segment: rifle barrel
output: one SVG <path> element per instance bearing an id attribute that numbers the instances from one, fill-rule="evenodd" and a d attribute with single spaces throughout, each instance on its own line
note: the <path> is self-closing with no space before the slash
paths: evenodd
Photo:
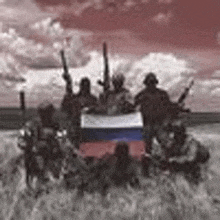
<path id="1" fill-rule="evenodd" d="M 181 96 L 179 97 L 178 102 L 179 104 L 183 103 L 183 102 L 186 98 L 187 97 L 190 90 L 194 83 L 194 80 L 193 80 L 189 83 L 191 84 L 187 87 L 185 89 Z"/>
<path id="2" fill-rule="evenodd" d="M 64 70 L 64 73 L 68 73 L 68 70 L 66 61 L 65 57 L 64 50 L 61 50 L 60 52 L 61 54 L 62 62 Z"/>
<path id="3" fill-rule="evenodd" d="M 64 51 L 65 50 L 61 50 L 60 52 L 63 66 L 64 71 L 63 76 L 63 77 L 66 82 L 66 92 L 70 94 L 72 94 L 73 93 L 72 88 L 72 80 L 68 70 L 68 66 L 67 65 L 65 56 Z"/>
<path id="4" fill-rule="evenodd" d="M 109 83 L 109 67 L 108 62 L 107 49 L 107 45 L 105 41 L 103 44 L 103 49 L 104 63 L 105 67 L 104 72 L 104 92 L 107 92 L 110 86 Z"/>
<path id="5" fill-rule="evenodd" d="M 22 115 L 22 124 L 26 123 L 25 122 L 25 112 L 26 108 L 25 99 L 25 92 L 24 91 L 20 91 L 19 95 L 20 101 L 20 108 Z"/>
<path id="6" fill-rule="evenodd" d="M 107 50 L 107 46 L 105 41 L 103 44 L 103 50 L 104 58 L 106 58 Z"/>

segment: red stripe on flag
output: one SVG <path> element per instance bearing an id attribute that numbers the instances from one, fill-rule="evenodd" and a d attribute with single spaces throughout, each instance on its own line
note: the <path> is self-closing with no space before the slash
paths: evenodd
<path id="1" fill-rule="evenodd" d="M 93 142 L 85 143 L 81 144 L 80 148 L 80 152 L 82 153 L 84 157 L 95 157 L 99 158 L 106 154 L 106 153 L 113 154 L 115 149 L 116 143 L 117 142 L 110 141 L 106 142 L 102 141 L 104 142 Z M 139 158 L 145 153 L 145 145 L 143 141 L 132 141 L 128 143 L 129 145 L 129 150 L 131 156 Z"/>

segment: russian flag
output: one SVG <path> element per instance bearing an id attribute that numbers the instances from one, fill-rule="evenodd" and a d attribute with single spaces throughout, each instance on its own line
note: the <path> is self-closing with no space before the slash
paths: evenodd
<path id="1" fill-rule="evenodd" d="M 113 154 L 117 142 L 124 141 L 128 143 L 130 147 L 130 154 L 135 157 L 140 157 L 145 151 L 145 145 L 143 141 L 142 133 L 143 129 L 143 123 L 140 111 L 135 113 L 120 115 L 112 116 L 106 115 L 82 114 L 81 119 L 81 142 L 80 151 L 86 156 L 96 157 L 100 157 L 107 153 Z"/>

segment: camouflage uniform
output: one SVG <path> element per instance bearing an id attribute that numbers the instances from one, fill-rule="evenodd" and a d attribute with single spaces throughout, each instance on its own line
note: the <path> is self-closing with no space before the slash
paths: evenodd
<path id="1" fill-rule="evenodd" d="M 97 98 L 93 95 L 90 93 L 90 89 L 91 85 L 90 84 L 90 80 L 86 77 L 82 79 L 80 83 L 80 90 L 77 94 L 73 94 L 72 90 L 69 89 L 67 93 L 65 95 L 61 105 L 62 110 L 69 114 L 75 116 L 73 117 L 78 116 L 78 115 L 83 108 L 88 108 L 93 107 L 97 105 Z"/>
<path id="2" fill-rule="evenodd" d="M 56 138 L 56 134 L 59 129 L 59 124 L 53 121 L 52 117 L 55 110 L 52 104 L 51 104 L 46 101 L 40 105 L 38 109 L 39 116 L 34 119 L 30 121 L 26 122 L 18 139 L 18 147 L 24 151 L 26 172 L 27 172 L 27 184 L 29 184 L 31 174 L 35 174 L 40 178 L 44 178 L 46 169 L 50 165 L 52 165 L 51 160 L 55 160 L 61 157 L 61 151 L 58 140 Z"/>
<path id="3" fill-rule="evenodd" d="M 113 115 L 112 114 L 128 113 L 134 110 L 133 102 L 133 98 L 131 94 L 127 88 L 126 90 L 123 86 L 125 79 L 123 75 L 119 74 L 117 75 L 113 75 L 112 84 L 113 82 L 114 90 L 108 92 L 107 97 L 107 114 Z"/>
<path id="4" fill-rule="evenodd" d="M 188 178 L 196 184 L 200 180 L 201 170 L 201 165 L 206 163 L 209 160 L 210 156 L 208 149 L 190 135 L 186 134 L 186 129 L 182 126 L 174 126 L 170 132 L 162 138 L 160 136 L 161 143 L 163 146 L 164 154 L 167 161 L 170 164 L 169 167 L 172 172 L 183 172 L 186 176 Z"/>
<path id="5" fill-rule="evenodd" d="M 73 148 L 74 147 L 70 145 L 69 147 L 66 147 L 65 152 L 65 157 L 64 164 L 62 172 L 64 177 L 64 181 L 66 188 L 78 188 L 82 185 L 83 181 L 83 177 L 88 175 L 89 173 L 89 169 L 83 158 L 81 156 L 77 149 Z"/>
<path id="6" fill-rule="evenodd" d="M 68 129 L 69 137 L 71 141 L 75 146 L 75 147 L 79 148 L 80 138 L 80 121 L 81 111 L 86 108 L 90 109 L 91 108 L 95 107 L 97 103 L 97 98 L 93 95 L 90 92 L 90 80 L 87 78 L 83 78 L 81 81 L 80 86 L 80 90 L 77 94 L 73 94 L 72 90 L 68 90 L 69 92 L 65 95 L 61 105 L 61 109 L 65 112 L 67 113 L 68 123 Z"/>
<path id="7" fill-rule="evenodd" d="M 156 135 L 156 133 L 161 126 L 164 121 L 169 118 L 168 109 L 171 103 L 168 94 L 163 90 L 156 88 L 156 83 L 157 85 L 158 81 L 153 73 L 151 73 L 146 76 L 144 83 L 147 87 L 138 94 L 135 97 L 135 106 L 140 106 L 140 110 L 142 114 L 144 126 L 144 137 L 146 145 L 146 152 L 151 154 L 152 146 L 152 140 Z"/>

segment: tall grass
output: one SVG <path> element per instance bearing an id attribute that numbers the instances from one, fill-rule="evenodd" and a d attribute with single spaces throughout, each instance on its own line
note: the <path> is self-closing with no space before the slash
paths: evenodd
<path id="1" fill-rule="evenodd" d="M 111 188 L 108 194 L 104 197 L 97 193 L 85 193 L 83 197 L 78 195 L 77 190 L 66 190 L 61 183 L 52 183 L 48 185 L 49 193 L 44 192 L 37 198 L 26 189 L 24 179 L 24 171 L 21 157 L 15 149 L 14 143 L 6 134 L 3 144 L 8 143 L 7 150 L 1 150 L 0 171 L 0 219 L 5 220 L 62 220 L 68 220 L 72 219 L 83 220 L 151 220 L 189 220 L 209 220 L 220 219 L 218 209 L 217 198 L 213 199 L 217 194 L 218 189 L 220 194 L 219 183 L 216 172 L 215 161 L 219 160 L 219 157 L 212 157 L 208 171 L 211 176 L 217 178 L 216 182 L 212 182 L 210 177 L 207 174 L 206 180 L 197 187 L 189 184 L 180 174 L 170 179 L 170 176 L 163 174 L 157 177 L 148 178 L 140 178 L 140 188 L 132 188 L 128 186 L 126 189 L 122 188 Z M 218 155 L 220 150 L 216 147 L 216 142 L 212 143 L 208 140 L 211 150 Z"/>

